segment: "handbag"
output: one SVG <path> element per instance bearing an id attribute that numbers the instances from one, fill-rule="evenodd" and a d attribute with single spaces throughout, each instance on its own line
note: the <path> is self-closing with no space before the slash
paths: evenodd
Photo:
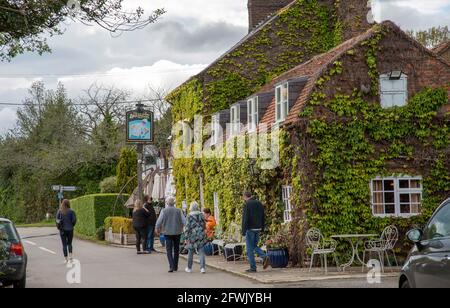
<path id="1" fill-rule="evenodd" d="M 63 229 L 63 221 L 61 213 L 58 213 L 57 215 L 56 222 L 56 226 L 59 231 L 62 231 Z"/>

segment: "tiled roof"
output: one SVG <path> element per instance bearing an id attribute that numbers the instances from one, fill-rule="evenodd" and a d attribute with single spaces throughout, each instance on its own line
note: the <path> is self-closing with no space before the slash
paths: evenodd
<path id="1" fill-rule="evenodd" d="M 450 40 L 446 42 L 444 42 L 442 43 L 433 48 L 432 51 L 438 55 L 440 55 L 449 49 L 450 49 Z"/>

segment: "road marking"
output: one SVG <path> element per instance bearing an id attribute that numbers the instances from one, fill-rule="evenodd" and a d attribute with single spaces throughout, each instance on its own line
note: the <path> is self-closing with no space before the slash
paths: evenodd
<path id="1" fill-rule="evenodd" d="M 33 242 L 26 240 L 25 239 L 25 243 L 30 244 L 28 245 L 36 246 L 37 244 Z"/>
<path id="2" fill-rule="evenodd" d="M 40 247 L 38 248 L 46 252 L 50 253 L 54 255 L 56 255 L 56 253 L 50 250 L 43 247 Z"/>

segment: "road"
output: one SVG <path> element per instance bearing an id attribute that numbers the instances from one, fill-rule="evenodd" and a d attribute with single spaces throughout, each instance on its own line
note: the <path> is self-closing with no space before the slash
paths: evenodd
<path id="1" fill-rule="evenodd" d="M 336 281 L 326 281 L 308 282 L 300 284 L 272 285 L 261 284 L 220 271 L 208 268 L 207 273 L 203 275 L 197 272 L 190 274 L 185 274 L 186 261 L 180 259 L 180 272 L 169 274 L 165 254 L 137 255 L 134 250 L 123 248 L 113 247 L 74 239 L 74 258 L 80 261 L 81 271 L 81 284 L 68 284 L 66 277 L 67 273 L 71 271 L 64 263 L 61 251 L 61 244 L 55 228 L 24 228 L 19 230 L 29 259 L 27 288 L 36 288 L 144 288 L 160 287 L 169 288 L 256 288 L 279 287 L 369 287 L 360 280 L 349 279 Z M 372 287 L 395 287 L 396 279 L 383 280 L 383 285 L 377 285 Z"/>

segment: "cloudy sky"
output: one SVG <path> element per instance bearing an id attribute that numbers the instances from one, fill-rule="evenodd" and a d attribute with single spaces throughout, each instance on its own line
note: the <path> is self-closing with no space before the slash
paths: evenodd
<path id="1" fill-rule="evenodd" d="M 247 32 L 247 0 L 126 0 L 126 6 L 133 7 L 138 5 L 149 11 L 158 8 L 165 8 L 167 12 L 159 22 L 142 30 L 123 34 L 119 37 L 113 37 L 103 30 L 78 24 L 66 24 L 64 35 L 50 38 L 49 42 L 53 52 L 42 56 L 34 54 L 25 54 L 14 59 L 9 63 L 0 62 L 0 103 L 7 102 L 20 103 L 27 96 L 27 90 L 34 80 L 43 80 L 49 88 L 54 88 L 58 82 L 63 82 L 72 98 L 76 98 L 92 83 L 114 86 L 131 90 L 138 98 L 147 93 L 149 86 L 172 89 L 192 75 L 196 74 L 243 37 Z M 405 29 L 424 29 L 439 25 L 450 25 L 450 0 L 375 0 L 374 9 L 377 21 L 391 19 Z M 15 108 L 0 106 L 0 134 L 13 127 L 15 120 Z"/>

